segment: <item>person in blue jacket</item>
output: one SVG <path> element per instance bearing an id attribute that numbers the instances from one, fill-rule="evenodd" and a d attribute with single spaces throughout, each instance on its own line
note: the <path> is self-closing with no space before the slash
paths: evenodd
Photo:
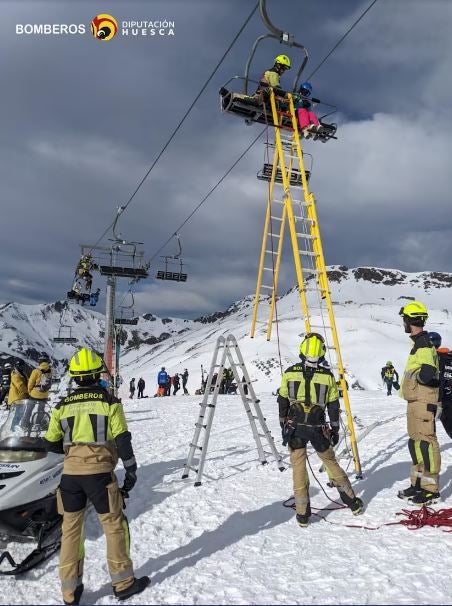
<path id="1" fill-rule="evenodd" d="M 165 369 L 165 367 L 162 367 L 157 377 L 157 381 L 159 388 L 164 388 L 166 391 L 167 380 L 168 382 L 168 374 Z"/>

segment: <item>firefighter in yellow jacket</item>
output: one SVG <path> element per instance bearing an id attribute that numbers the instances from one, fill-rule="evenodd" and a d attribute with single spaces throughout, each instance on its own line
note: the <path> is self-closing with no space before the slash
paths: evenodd
<path id="1" fill-rule="evenodd" d="M 336 383 L 332 372 L 322 364 L 326 351 L 323 337 L 316 333 L 308 333 L 300 345 L 300 362 L 290 367 L 284 372 L 278 398 L 280 422 L 283 434 L 283 444 L 288 443 L 293 472 L 293 480 L 297 522 L 302 527 L 307 526 L 311 512 L 309 494 L 309 478 L 306 467 L 307 454 L 306 446 L 310 442 L 325 466 L 331 483 L 337 488 L 341 499 L 351 510 L 355 516 L 363 512 L 363 503 L 355 494 L 346 473 L 338 464 L 332 447 L 339 442 L 339 397 Z M 325 409 L 327 409 L 331 427 L 326 425 Z"/>
<path id="2" fill-rule="evenodd" d="M 428 315 L 425 305 L 418 301 L 413 301 L 402 307 L 398 315 L 402 315 L 405 332 L 410 334 L 412 345 L 403 376 L 400 394 L 407 402 L 407 417 L 408 445 L 412 463 L 410 478 L 411 483 L 408 488 L 398 493 L 399 497 L 420 505 L 436 502 L 440 498 L 439 489 L 439 476 L 441 461 L 435 422 L 441 413 L 439 399 L 439 364 L 436 350 L 424 328 Z"/>
<path id="3" fill-rule="evenodd" d="M 115 596 L 121 601 L 143 591 L 149 583 L 149 577 L 135 578 L 129 552 L 129 530 L 127 520 L 123 512 L 123 499 L 135 485 L 137 468 L 129 432 L 120 400 L 111 395 L 99 385 L 100 373 L 105 370 L 102 359 L 96 352 L 83 348 L 70 359 L 69 373 L 79 387 L 59 402 L 53 410 L 46 438 L 49 450 L 59 451 L 63 450 L 65 455 L 63 473 L 57 495 L 59 512 L 63 515 L 61 552 L 59 568 L 64 604 L 78 604 L 83 591 L 82 581 L 84 552 L 84 516 L 88 498 L 94 506 L 106 536 L 107 550 L 107 561 Z M 122 460 L 126 471 L 123 486 L 120 490 L 114 471 L 119 456 Z"/>

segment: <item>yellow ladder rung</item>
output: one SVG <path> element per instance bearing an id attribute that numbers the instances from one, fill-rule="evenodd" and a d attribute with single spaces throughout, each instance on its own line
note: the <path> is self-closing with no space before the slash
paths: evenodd
<path id="1" fill-rule="evenodd" d="M 265 285 L 261 285 L 261 288 L 265 288 L 268 289 L 273 290 L 274 287 L 272 286 Z"/>
<path id="2" fill-rule="evenodd" d="M 269 250 L 267 249 L 265 252 L 269 254 L 277 255 L 277 251 Z"/>
<path id="3" fill-rule="evenodd" d="M 319 255 L 319 254 L 315 252 L 303 251 L 299 251 L 300 255 L 312 257 L 318 257 Z"/>
<path id="4" fill-rule="evenodd" d="M 306 239 L 313 240 L 317 238 L 317 236 L 315 235 L 307 234 L 300 232 L 296 232 L 297 237 L 303 238 Z"/>
<path id="5" fill-rule="evenodd" d="M 270 216 L 271 220 L 281 221 L 284 220 L 280 217 L 272 216 L 272 215 Z"/>

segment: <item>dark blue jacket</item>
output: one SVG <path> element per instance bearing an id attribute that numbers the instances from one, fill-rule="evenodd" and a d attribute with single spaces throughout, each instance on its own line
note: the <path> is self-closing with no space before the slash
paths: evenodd
<path id="1" fill-rule="evenodd" d="M 158 373 L 157 382 L 158 380 L 158 385 L 166 385 L 168 378 L 168 373 L 165 371 L 161 371 Z"/>

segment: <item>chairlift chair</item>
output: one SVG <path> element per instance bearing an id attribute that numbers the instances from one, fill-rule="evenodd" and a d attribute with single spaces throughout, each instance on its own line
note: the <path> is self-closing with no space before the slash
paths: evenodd
<path id="1" fill-rule="evenodd" d="M 280 124 L 274 124 L 272 111 L 266 95 L 249 93 L 249 83 L 259 86 L 259 82 L 250 79 L 250 68 L 257 48 L 262 41 L 269 38 L 276 39 L 281 44 L 298 49 L 302 52 L 303 58 L 294 78 L 291 93 L 297 93 L 300 78 L 308 60 L 308 53 L 306 48 L 295 40 L 293 35 L 278 28 L 271 22 L 266 9 L 266 0 L 260 0 L 259 7 L 262 20 L 270 33 L 259 36 L 254 43 L 246 64 L 244 76 L 236 76 L 227 81 L 220 89 L 221 110 L 244 118 L 247 125 L 256 122 L 269 126 L 278 127 L 284 130 L 293 131 L 291 115 L 288 111 L 288 104 L 286 100 L 276 95 L 275 100 L 280 119 Z M 318 119 L 323 129 L 312 138 L 319 139 L 324 142 L 334 137 L 338 125 L 325 123 L 321 120 L 331 114 L 327 114 Z M 234 80 L 241 80 L 244 85 L 241 93 L 229 90 L 229 84 Z"/>
<path id="2" fill-rule="evenodd" d="M 120 317 L 115 318 L 115 325 L 138 325 L 138 317 L 135 317 L 134 310 L 134 297 L 133 292 L 130 291 L 131 299 L 131 303 L 128 305 L 120 305 Z"/>
<path id="3" fill-rule="evenodd" d="M 61 325 L 58 330 L 58 335 L 51 340 L 55 343 L 73 344 L 77 343 L 77 338 L 72 335 L 72 327 L 67 325 Z"/>
<path id="4" fill-rule="evenodd" d="M 187 273 L 183 273 L 183 269 L 182 248 L 179 234 L 175 233 L 174 235 L 177 239 L 179 249 L 178 253 L 174 255 L 170 255 L 162 256 L 164 260 L 165 266 L 165 270 L 158 270 L 156 276 L 157 279 L 174 281 L 181 282 L 187 282 Z M 171 268 L 171 264 L 179 264 L 179 271 L 173 271 Z"/>

